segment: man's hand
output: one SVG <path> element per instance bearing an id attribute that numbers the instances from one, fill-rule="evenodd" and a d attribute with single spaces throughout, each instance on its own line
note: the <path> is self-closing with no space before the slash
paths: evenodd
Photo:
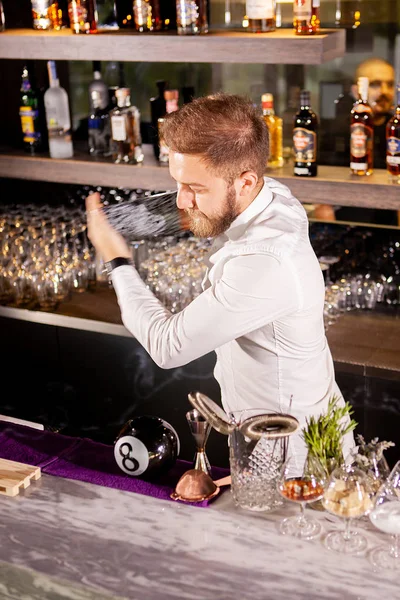
<path id="1" fill-rule="evenodd" d="M 109 223 L 103 212 L 99 194 L 95 193 L 86 198 L 87 223 L 88 227 L 87 231 L 88 236 L 96 251 L 102 258 L 106 262 L 110 261 L 117 257 L 121 257 L 132 258 L 132 254 L 128 245 L 125 240 Z"/>

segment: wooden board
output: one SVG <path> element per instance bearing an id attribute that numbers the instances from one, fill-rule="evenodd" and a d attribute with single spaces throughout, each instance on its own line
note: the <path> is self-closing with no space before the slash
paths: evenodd
<path id="1" fill-rule="evenodd" d="M 75 35 L 68 29 L 57 31 L 35 31 L 31 29 L 9 29 L 0 35 L 0 58 L 56 60 L 88 60 L 140 62 L 244 63 L 249 64 L 307 64 L 318 65 L 339 57 L 343 57 L 345 53 L 345 29 L 322 29 L 319 35 L 303 36 L 295 35 L 293 28 L 280 28 L 273 32 L 252 34 L 244 31 L 211 31 L 207 35 L 182 36 L 172 33 L 162 33 L 142 34 L 135 32 L 118 31 L 108 32 L 103 31 L 96 35 Z"/>
<path id="2" fill-rule="evenodd" d="M 14 496 L 18 495 L 21 489 L 26 489 L 30 484 L 32 479 L 37 481 L 41 476 L 41 468 L 35 466 L 4 459 L 0 459 L 0 494 L 10 496 Z"/>

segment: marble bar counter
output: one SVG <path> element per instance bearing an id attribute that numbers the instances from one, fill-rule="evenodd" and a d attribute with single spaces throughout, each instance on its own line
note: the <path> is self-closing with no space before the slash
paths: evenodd
<path id="1" fill-rule="evenodd" d="M 282 536 L 277 529 L 280 519 L 299 508 L 288 503 L 274 513 L 253 513 L 235 508 L 228 489 L 207 508 L 195 507 L 44 474 L 17 497 L 0 496 L 0 597 L 4 599 L 27 600 L 162 600 L 179 599 L 214 600 L 374 600 L 378 599 L 395 600 L 400 598 L 399 577 L 395 572 L 375 572 L 366 555 L 353 557 L 332 553 L 323 546 L 323 538 L 311 541 L 303 541 Z M 358 523 L 368 537 L 370 549 L 389 540 L 366 521 Z M 312 511 L 313 515 L 322 521 L 324 532 L 344 525 L 325 513 Z"/>

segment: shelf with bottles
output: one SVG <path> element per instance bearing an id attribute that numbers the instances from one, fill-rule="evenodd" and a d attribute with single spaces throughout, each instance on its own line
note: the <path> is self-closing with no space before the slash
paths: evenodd
<path id="1" fill-rule="evenodd" d="M 0 154 L 0 177 L 18 179 L 53 182 L 123 187 L 136 186 L 153 190 L 168 189 L 175 189 L 176 185 L 169 173 L 169 169 L 158 164 L 151 145 L 143 144 L 144 161 L 139 165 L 121 165 L 115 164 L 104 158 L 92 158 L 85 149 L 75 149 L 74 157 L 69 159 L 52 159 L 46 154 L 32 157 L 21 151 L 10 152 L 3 148 Z M 318 176 L 308 178 L 293 176 L 293 165 L 290 161 L 281 168 L 267 168 L 266 175 L 274 178 L 289 187 L 294 195 L 302 202 L 371 208 L 383 208 L 400 211 L 400 194 L 399 186 L 389 183 L 386 169 L 377 169 L 368 177 L 358 177 L 351 174 L 349 168 L 318 165 Z"/>
<path id="2" fill-rule="evenodd" d="M 159 32 L 145 35 L 134 32 L 128 33 L 123 31 L 101 32 L 97 35 L 76 35 L 66 29 L 58 31 L 39 31 L 28 29 L 9 29 L 0 35 L 0 59 L 23 59 L 27 57 L 32 59 L 124 61 L 133 62 L 169 62 L 275 64 L 302 64 L 317 65 L 345 55 L 345 31 L 341 29 L 322 29 L 318 35 L 310 36 L 297 36 L 292 29 L 278 29 L 273 32 L 254 34 L 248 32 L 212 31 L 202 36 L 180 36 L 173 33 Z"/>

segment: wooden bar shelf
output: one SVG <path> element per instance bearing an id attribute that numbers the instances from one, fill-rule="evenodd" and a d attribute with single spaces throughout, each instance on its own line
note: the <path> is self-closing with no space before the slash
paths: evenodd
<path id="1" fill-rule="evenodd" d="M 176 185 L 169 173 L 168 167 L 160 166 L 155 160 L 151 145 L 144 145 L 145 162 L 141 165 L 117 165 L 105 159 L 94 159 L 84 152 L 75 151 L 75 157 L 67 160 L 52 159 L 47 156 L 30 157 L 21 151 L 0 153 L 0 177 L 8 178 L 93 186 L 139 188 L 154 190 L 176 190 Z M 371 176 L 362 178 L 351 175 L 349 168 L 319 165 L 318 176 L 314 178 L 302 178 L 293 176 L 293 166 L 289 165 L 279 169 L 267 169 L 266 174 L 288 186 L 294 195 L 303 203 L 320 203 L 333 205 L 400 210 L 400 186 L 388 183 L 387 172 L 383 169 L 376 170 Z"/>
<path id="2" fill-rule="evenodd" d="M 327 329 L 327 337 L 337 369 L 347 372 L 399 380 L 400 372 L 400 315 L 394 310 L 389 314 L 377 311 L 352 311 L 341 316 L 336 324 Z M 125 337 L 133 337 L 122 324 L 120 312 L 114 290 L 104 284 L 99 284 L 96 290 L 82 294 L 73 294 L 69 300 L 64 302 L 52 313 L 38 310 L 30 310 L 0 305 L 0 321 L 2 317 L 35 323 Z"/>
<path id="3" fill-rule="evenodd" d="M 320 34 L 313 36 L 296 36 L 292 29 L 287 28 L 268 33 L 253 34 L 245 32 L 217 31 L 198 36 L 180 36 L 176 34 L 153 33 L 149 34 L 129 33 L 118 31 L 108 32 L 102 31 L 96 35 L 75 35 L 68 29 L 55 32 L 42 32 L 29 29 L 9 29 L 0 35 L 0 59 L 11 59 L 72 60 L 99 60 L 103 61 L 156 62 L 278 64 L 295 64 L 318 65 L 345 55 L 345 29 L 323 29 Z"/>

